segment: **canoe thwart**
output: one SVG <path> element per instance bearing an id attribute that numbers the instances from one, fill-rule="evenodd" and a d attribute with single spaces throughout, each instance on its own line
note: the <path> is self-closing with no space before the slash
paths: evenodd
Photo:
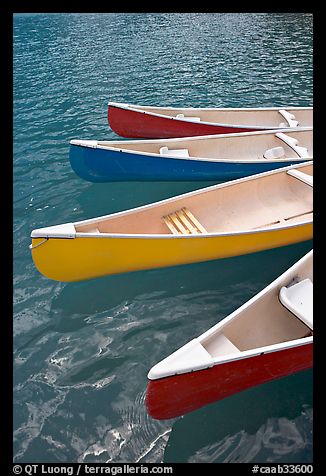
<path id="1" fill-rule="evenodd" d="M 298 170 L 293 170 L 291 169 L 287 171 L 287 174 L 292 176 L 297 179 L 312 187 L 313 187 L 313 176 L 310 175 L 302 172 Z"/>
<path id="2" fill-rule="evenodd" d="M 293 314 L 312 330 L 313 330 L 313 285 L 312 281 L 308 277 L 292 285 L 287 287 L 283 286 L 280 290 L 279 295 L 280 302 Z"/>
<path id="3" fill-rule="evenodd" d="M 173 234 L 190 234 L 207 233 L 207 231 L 194 216 L 185 206 L 182 209 L 174 212 L 162 217 L 164 222 Z"/>
<path id="4" fill-rule="evenodd" d="M 165 155 L 181 157 L 189 157 L 189 154 L 188 149 L 170 149 L 166 146 L 164 146 L 160 148 L 160 155 Z"/>
<path id="5" fill-rule="evenodd" d="M 307 158 L 309 157 L 309 153 L 307 148 L 306 147 L 298 146 L 298 140 L 292 137 L 291 137 L 284 133 L 280 132 L 279 132 L 274 135 L 288 145 L 300 158 Z"/>
<path id="6" fill-rule="evenodd" d="M 293 220 L 307 216 L 313 213 L 313 210 L 309 210 L 309 211 L 302 213 L 289 216 L 281 218 L 272 222 L 267 223 L 263 225 L 259 225 L 259 226 L 252 228 L 254 229 L 258 229 L 276 225 L 282 225 L 282 224 L 290 221 Z"/>
<path id="7" fill-rule="evenodd" d="M 295 120 L 295 116 L 284 109 L 280 109 L 279 112 L 287 122 L 287 124 L 281 123 L 278 125 L 281 127 L 287 127 L 285 126 L 293 127 L 297 127 L 299 124 L 299 122 Z"/>
<path id="8" fill-rule="evenodd" d="M 178 119 L 186 120 L 196 122 L 200 122 L 201 120 L 201 118 L 200 117 L 190 116 L 184 116 L 184 114 L 180 113 L 182 114 L 177 114 L 176 117 Z"/>

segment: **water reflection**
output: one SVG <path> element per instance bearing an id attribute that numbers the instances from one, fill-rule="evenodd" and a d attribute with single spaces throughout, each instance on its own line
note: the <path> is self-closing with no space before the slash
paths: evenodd
<path id="1" fill-rule="evenodd" d="M 164 462 L 258 462 L 285 462 L 312 461 L 312 437 L 310 425 L 312 421 L 312 371 L 308 370 L 291 376 L 250 389 L 198 410 L 179 419 L 174 423 L 164 456 Z M 297 390 L 304 388 L 308 391 L 303 394 Z M 277 400 L 278 406 L 274 406 Z"/>

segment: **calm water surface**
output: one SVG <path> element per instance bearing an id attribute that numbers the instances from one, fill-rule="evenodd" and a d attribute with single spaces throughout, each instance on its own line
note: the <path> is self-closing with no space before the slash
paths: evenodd
<path id="1" fill-rule="evenodd" d="M 41 276 L 33 265 L 28 247 L 31 229 L 85 219 L 147 203 L 212 184 L 208 182 L 91 184 L 78 178 L 70 168 L 68 156 L 70 138 L 118 139 L 107 125 L 107 104 L 108 100 L 153 105 L 243 107 L 296 105 L 312 106 L 312 16 L 308 14 L 150 14 L 108 14 L 18 14 L 14 16 L 14 458 L 17 462 L 310 462 L 312 458 L 312 371 L 307 371 L 251 389 L 178 418 L 158 422 L 148 415 L 144 404 L 148 370 L 161 359 L 220 320 L 256 293 L 311 249 L 312 242 L 224 260 L 116 276 L 69 284 L 51 281 Z"/>

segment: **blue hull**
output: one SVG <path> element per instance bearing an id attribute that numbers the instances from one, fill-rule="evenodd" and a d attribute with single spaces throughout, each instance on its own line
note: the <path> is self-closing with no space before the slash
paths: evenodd
<path id="1" fill-rule="evenodd" d="M 176 159 L 164 157 L 156 157 L 120 151 L 107 150 L 76 145 L 70 145 L 70 159 L 71 167 L 78 176 L 90 182 L 140 181 L 189 181 L 208 180 L 225 181 L 239 178 L 267 171 L 297 163 L 297 160 L 279 162 L 243 163 L 214 162 L 185 159 Z"/>

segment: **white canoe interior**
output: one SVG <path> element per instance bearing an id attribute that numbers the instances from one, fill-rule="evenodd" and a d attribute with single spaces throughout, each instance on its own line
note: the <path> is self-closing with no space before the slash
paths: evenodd
<path id="1" fill-rule="evenodd" d="M 227 134 L 171 139 L 113 141 L 71 140 L 69 144 L 95 148 L 110 149 L 137 153 L 154 154 L 161 157 L 188 158 L 202 158 L 219 161 L 232 161 L 236 162 L 247 161 L 254 162 L 283 161 L 289 159 L 293 159 L 300 162 L 304 159 L 313 159 L 313 130 L 310 126 L 306 128 L 271 131 Z"/>
<path id="2" fill-rule="evenodd" d="M 195 122 L 201 122 L 235 126 L 242 125 L 273 128 L 279 127 L 283 128 L 290 127 L 313 126 L 313 107 L 281 107 L 277 108 L 273 107 L 269 108 L 186 108 L 158 107 L 116 103 L 110 101 L 109 105 L 120 107 L 126 109 L 132 109 L 149 113 L 172 117 L 178 120 L 187 120 Z"/>
<path id="3" fill-rule="evenodd" d="M 194 339 L 154 366 L 147 375 L 151 379 L 155 379 L 210 367 L 217 363 L 259 354 L 263 352 L 270 352 L 312 341 L 313 319 L 313 251 L 310 251 L 293 266 L 259 293 L 227 317 L 200 336 Z M 283 300 L 282 295 L 285 289 L 288 294 L 287 301 Z M 291 292 L 295 288 L 295 293 Z"/>
<path id="4" fill-rule="evenodd" d="M 224 183 L 185 194 L 148 205 L 106 216 L 80 222 L 74 224 L 76 233 L 89 234 L 99 237 L 106 234 L 128 234 L 188 236 L 195 234 L 212 234 L 231 233 L 284 227 L 312 221 L 313 209 L 313 186 L 305 182 L 312 181 L 313 169 L 312 161 L 307 163 L 283 168 Z M 50 232 L 50 228 L 44 229 Z"/>

